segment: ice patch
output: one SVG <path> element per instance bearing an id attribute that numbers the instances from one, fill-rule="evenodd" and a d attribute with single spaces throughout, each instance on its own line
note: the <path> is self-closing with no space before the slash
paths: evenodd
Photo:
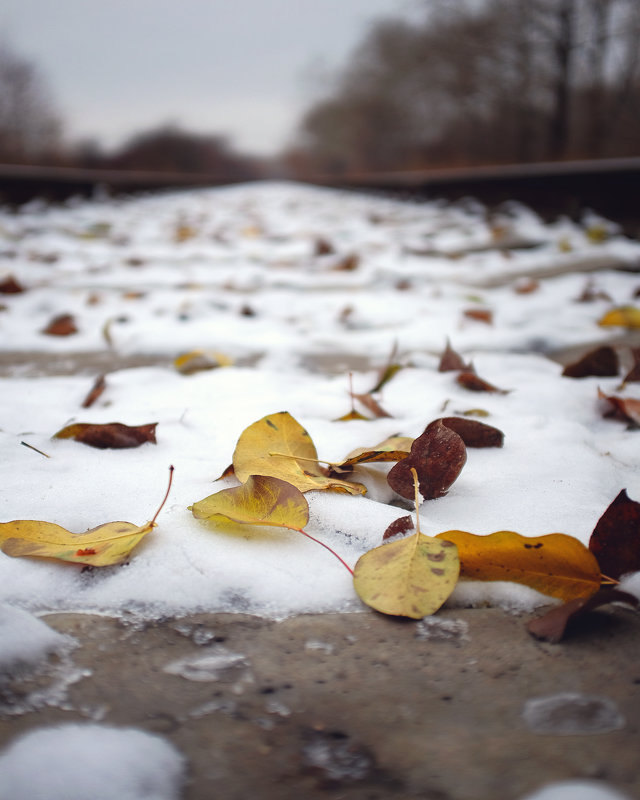
<path id="1" fill-rule="evenodd" d="M 163 667 L 163 671 L 169 674 L 177 675 L 188 680 L 201 682 L 216 681 L 233 682 L 233 683 L 250 681 L 251 677 L 248 659 L 244 655 L 230 651 L 222 646 L 212 649 L 204 654 L 182 658 L 172 662 Z"/>
<path id="2" fill-rule="evenodd" d="M 606 733 L 621 729 L 625 726 L 625 720 L 613 701 L 604 697 L 571 693 L 560 693 L 555 695 L 530 699 L 525 704 L 522 715 L 526 725 L 535 733 L 558 735 L 586 735 Z"/>

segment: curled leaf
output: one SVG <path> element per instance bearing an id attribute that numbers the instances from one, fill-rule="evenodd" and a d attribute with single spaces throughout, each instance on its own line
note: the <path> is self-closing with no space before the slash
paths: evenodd
<path id="1" fill-rule="evenodd" d="M 603 588 L 590 597 L 580 597 L 553 608 L 543 615 L 530 621 L 527 625 L 528 631 L 536 638 L 553 643 L 557 643 L 562 640 L 571 624 L 581 617 L 598 607 L 612 603 L 623 603 L 637 609 L 640 607 L 640 601 L 633 595 L 614 588 Z"/>
<path id="2" fill-rule="evenodd" d="M 56 433 L 53 438 L 64 439 L 70 438 L 87 445 L 101 449 L 120 449 L 137 447 L 147 442 L 156 443 L 155 429 L 158 423 L 154 423 L 136 426 L 129 426 L 118 422 L 103 424 L 75 423 L 65 427 Z"/>
<path id="3" fill-rule="evenodd" d="M 411 515 L 406 515 L 393 521 L 387 528 L 383 534 L 383 541 L 408 532 L 415 528 Z"/>
<path id="4" fill-rule="evenodd" d="M 245 429 L 239 437 L 233 456 L 233 464 L 236 476 L 241 482 L 245 482 L 251 475 L 263 475 L 279 478 L 292 484 L 303 492 L 314 490 L 326 490 L 354 494 L 364 494 L 366 490 L 363 485 L 328 476 L 319 466 L 316 448 L 307 431 L 287 412 L 280 412 L 262 418 Z"/>
<path id="5" fill-rule="evenodd" d="M 85 398 L 82 404 L 82 408 L 87 408 L 91 407 L 106 389 L 106 381 L 104 375 L 100 375 L 95 381 L 91 389 Z"/>
<path id="6" fill-rule="evenodd" d="M 367 552 L 358 560 L 354 572 L 354 588 L 361 599 L 369 606 L 382 613 L 419 619 L 438 610 L 449 596 L 455 587 L 459 572 L 459 563 L 455 545 L 417 532 L 411 536 L 384 544 Z"/>
<path id="7" fill-rule="evenodd" d="M 559 598 L 564 601 L 592 595 L 600 588 L 601 578 L 600 566 L 592 553 L 574 537 L 557 533 L 536 537 L 525 537 L 512 531 L 500 531 L 484 536 L 456 530 L 441 533 L 436 537 L 454 542 L 458 548 L 462 576 L 470 579 L 492 581 L 510 581 L 526 585 L 544 594 Z"/>
<path id="8" fill-rule="evenodd" d="M 309 507 L 304 495 L 293 485 L 283 480 L 273 477 L 251 475 L 243 485 L 222 490 L 193 504 L 190 509 L 197 519 L 214 520 L 221 517 L 242 524 L 282 527 L 296 529 L 303 528 L 309 521 Z"/>
<path id="9" fill-rule="evenodd" d="M 619 368 L 619 360 L 615 349 L 610 346 L 602 346 L 590 351 L 577 361 L 570 364 L 565 367 L 562 373 L 563 376 L 575 378 L 580 378 L 590 376 L 614 376 L 618 374 Z"/>
<path id="10" fill-rule="evenodd" d="M 433 499 L 444 495 L 459 475 L 466 461 L 466 448 L 460 436 L 437 419 L 413 442 L 409 455 L 395 465 L 388 474 L 387 480 L 392 489 L 407 499 L 414 499 L 414 485 L 411 469 L 415 468 L 418 476 L 420 493 L 424 499 Z"/>
<path id="11" fill-rule="evenodd" d="M 632 348 L 631 352 L 633 360 L 633 365 L 629 371 L 625 376 L 623 381 L 623 385 L 632 382 L 640 382 L 640 348 Z"/>
<path id="12" fill-rule="evenodd" d="M 216 351 L 198 350 L 194 350 L 179 356 L 174 360 L 173 364 L 176 370 L 182 374 L 186 375 L 190 375 L 200 371 L 210 370 L 218 367 L 229 366 L 232 364 L 232 360 L 226 356 Z"/>
<path id="13" fill-rule="evenodd" d="M 507 394 L 508 390 L 501 389 L 481 378 L 471 369 L 467 369 L 459 373 L 456 380 L 459 385 L 471 391 Z"/>
<path id="14" fill-rule="evenodd" d="M 640 426 L 640 400 L 632 398 L 626 398 L 615 396 L 606 395 L 598 388 L 598 397 L 602 400 L 606 400 L 610 407 L 604 416 L 613 418 L 628 422 L 635 426 Z"/>
<path id="15" fill-rule="evenodd" d="M 438 371 L 442 372 L 467 370 L 469 367 L 462 358 L 452 347 L 448 339 L 447 339 L 445 349 L 441 356 L 439 364 Z"/>
<path id="16" fill-rule="evenodd" d="M 354 466 L 364 463 L 371 463 L 399 461 L 405 458 L 409 453 L 414 440 L 408 437 L 391 437 L 378 444 L 369 448 L 360 447 L 356 449 L 349 454 L 344 461 L 331 465 L 332 472 L 339 472 L 352 470 Z"/>
<path id="17" fill-rule="evenodd" d="M 616 580 L 623 574 L 640 571 L 640 504 L 628 497 L 624 488 L 612 502 L 598 521 L 590 537 L 589 548 L 596 558 L 602 572 L 607 576 Z"/>

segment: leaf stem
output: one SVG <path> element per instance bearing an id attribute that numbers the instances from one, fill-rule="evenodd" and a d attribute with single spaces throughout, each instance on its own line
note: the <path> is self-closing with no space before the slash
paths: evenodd
<path id="1" fill-rule="evenodd" d="M 28 444 L 27 442 L 21 441 L 20 444 L 34 451 L 47 458 L 51 458 L 51 456 L 40 450 L 32 445 Z"/>
<path id="2" fill-rule="evenodd" d="M 287 454 L 276 452 L 269 452 L 269 457 L 281 457 L 286 458 L 293 459 L 297 461 L 305 461 L 318 464 L 318 463 L 322 463 L 331 466 L 336 466 L 336 464 L 320 459 L 300 456 L 291 454 Z"/>
<path id="3" fill-rule="evenodd" d="M 610 577 L 606 575 L 601 573 L 601 583 L 605 584 L 606 585 L 619 585 L 619 580 Z"/>
<path id="4" fill-rule="evenodd" d="M 155 522 L 157 518 L 165 504 L 169 496 L 172 484 L 174 468 L 174 466 L 170 464 L 169 471 L 169 479 L 167 489 L 163 499 L 154 516 L 150 522 L 149 525 L 151 528 L 155 526 Z"/>
<path id="5" fill-rule="evenodd" d="M 353 576 L 354 572 L 348 564 L 343 560 L 341 556 L 337 553 L 329 546 L 320 540 L 305 531 L 301 528 L 290 527 L 290 529 L 302 534 L 304 536 L 320 545 L 330 552 L 333 556 L 339 560 L 342 564 L 349 572 Z"/>

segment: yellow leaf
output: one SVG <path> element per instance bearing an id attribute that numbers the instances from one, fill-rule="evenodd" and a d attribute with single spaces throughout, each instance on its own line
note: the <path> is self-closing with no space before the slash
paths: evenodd
<path id="1" fill-rule="evenodd" d="M 215 351 L 201 350 L 197 349 L 181 355 L 176 358 L 173 363 L 174 367 L 182 374 L 189 375 L 201 371 L 232 365 L 232 360 L 223 354 Z"/>
<path id="2" fill-rule="evenodd" d="M 239 438 L 233 456 L 233 464 L 236 476 L 243 483 L 252 475 L 262 475 L 278 478 L 292 484 L 302 492 L 313 490 L 327 490 L 353 494 L 365 494 L 366 488 L 360 484 L 328 477 L 319 466 L 316 449 L 307 431 L 287 412 L 280 412 L 265 417 L 246 428 Z"/>
<path id="3" fill-rule="evenodd" d="M 359 412 L 353 407 L 351 410 L 344 415 L 340 417 L 335 419 L 334 421 L 352 421 L 356 420 L 363 421 L 370 421 L 370 419 Z"/>
<path id="4" fill-rule="evenodd" d="M 437 611 L 455 588 L 460 568 L 456 547 L 447 541 L 439 540 L 417 531 L 414 535 L 382 545 L 367 552 L 358 560 L 354 572 L 354 588 L 364 602 L 379 612 L 418 619 Z"/>
<path id="5" fill-rule="evenodd" d="M 190 509 L 197 519 L 215 520 L 221 518 L 243 524 L 283 527 L 299 530 L 307 524 L 309 516 L 308 504 L 303 494 L 293 485 L 277 478 L 257 475 L 251 475 L 242 486 L 224 489 L 193 504 Z"/>
<path id="6" fill-rule="evenodd" d="M 377 445 L 368 448 L 364 447 L 358 448 L 348 454 L 344 461 L 332 466 L 340 469 L 354 466 L 361 463 L 391 462 L 401 460 L 409 454 L 413 440 L 411 437 L 390 437 Z"/>
<path id="7" fill-rule="evenodd" d="M 598 321 L 598 325 L 603 327 L 616 326 L 624 327 L 632 329 L 640 328 L 640 308 L 632 306 L 620 306 L 609 311 Z"/>
<path id="8" fill-rule="evenodd" d="M 542 593 L 565 601 L 594 594 L 600 588 L 601 578 L 599 565 L 594 555 L 575 538 L 559 533 L 550 534 L 539 537 L 524 537 L 512 531 L 500 531 L 484 536 L 456 530 L 439 533 L 437 538 L 453 542 L 457 545 L 461 567 L 461 576 L 469 579 L 493 581 L 511 581 L 526 585 Z"/>
<path id="9" fill-rule="evenodd" d="M 100 567 L 118 564 L 127 560 L 131 552 L 145 535 L 155 527 L 155 522 L 149 522 L 142 526 L 120 521 L 106 523 L 81 534 L 73 533 L 53 523 L 33 520 L 17 520 L 0 524 L 0 547 L 5 554 L 15 557 L 28 556 L 47 558 Z"/>

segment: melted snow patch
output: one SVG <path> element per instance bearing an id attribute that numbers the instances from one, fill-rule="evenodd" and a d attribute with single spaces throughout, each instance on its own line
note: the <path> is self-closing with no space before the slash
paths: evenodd
<path id="1" fill-rule="evenodd" d="M 533 732 L 543 734 L 568 735 L 585 735 L 606 733 L 621 729 L 625 724 L 625 720 L 613 701 L 604 697 L 574 693 L 559 693 L 559 694 L 530 699 L 524 704 L 523 717 L 526 724 Z"/>

